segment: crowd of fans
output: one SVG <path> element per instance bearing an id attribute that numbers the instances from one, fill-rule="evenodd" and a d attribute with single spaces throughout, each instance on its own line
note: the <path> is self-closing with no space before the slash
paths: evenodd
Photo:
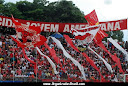
<path id="1" fill-rule="evenodd" d="M 47 48 L 46 49 L 44 45 L 40 46 L 39 45 L 40 50 L 46 55 L 51 58 L 54 63 L 56 64 L 57 70 L 60 73 L 56 74 L 55 74 L 52 68 L 52 67 L 46 58 L 40 55 L 35 48 L 29 47 L 25 48 L 26 54 L 29 58 L 35 62 L 37 62 L 38 70 L 37 74 L 34 73 L 34 65 L 31 63 L 26 59 L 25 59 L 21 48 L 17 46 L 17 44 L 11 39 L 9 35 L 5 35 L 1 33 L 0 34 L 0 81 L 5 81 L 10 80 L 30 82 L 37 81 L 35 80 L 42 81 L 46 79 L 49 80 L 82 80 L 82 76 L 80 71 L 77 66 L 74 65 L 71 60 L 70 60 L 64 56 L 62 50 L 57 48 L 56 44 L 53 42 L 51 41 L 47 44 L 56 51 L 56 55 L 60 58 L 60 62 L 61 62 L 63 66 L 62 66 L 65 70 L 65 72 L 64 73 L 60 66 L 60 65 L 55 62 Z M 101 73 L 104 77 L 106 81 L 113 81 L 116 76 L 119 82 L 118 73 L 119 75 L 119 70 L 118 68 L 106 52 L 104 51 L 94 43 L 92 43 L 91 42 L 90 47 L 94 50 L 108 62 L 113 68 L 114 73 L 110 73 L 107 69 L 102 60 L 101 60 L 91 51 L 82 47 L 79 47 L 79 48 L 81 52 L 85 52 L 90 58 L 92 60 L 93 60 L 96 65 L 100 70 Z M 101 78 L 99 74 L 89 63 L 84 56 L 83 56 L 70 47 L 67 43 L 64 38 L 60 38 L 62 39 L 59 39 L 63 45 L 66 51 L 76 60 L 84 67 L 85 73 L 87 80 L 94 81 L 100 81 Z M 116 53 L 118 58 L 120 58 L 122 68 L 126 75 L 128 72 L 128 62 L 124 60 L 124 55 L 109 42 L 107 42 L 103 41 L 103 42 L 106 47 L 111 53 L 112 54 Z M 122 42 L 118 42 L 122 47 L 128 51 L 128 43 Z M 74 38 L 73 42 L 77 47 L 77 42 Z"/>

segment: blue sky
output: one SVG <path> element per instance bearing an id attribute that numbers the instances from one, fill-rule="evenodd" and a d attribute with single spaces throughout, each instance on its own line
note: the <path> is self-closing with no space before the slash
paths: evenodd
<path id="1" fill-rule="evenodd" d="M 73 1 L 74 4 L 79 8 L 80 8 L 80 10 L 84 12 L 85 15 L 89 13 L 90 13 L 94 8 L 96 12 L 99 20 L 100 22 L 102 21 L 106 21 L 117 20 L 124 19 L 128 18 L 128 11 L 125 9 L 128 8 L 128 0 L 67 0 L 69 1 Z M 124 40 L 127 41 L 128 41 L 128 30 L 123 30 L 124 34 Z M 13 2 L 15 3 L 17 1 L 24 1 L 22 0 L 4 0 L 7 2 Z M 47 0 L 51 2 L 56 1 L 60 1 L 58 0 Z M 26 0 L 31 2 L 34 0 Z"/>

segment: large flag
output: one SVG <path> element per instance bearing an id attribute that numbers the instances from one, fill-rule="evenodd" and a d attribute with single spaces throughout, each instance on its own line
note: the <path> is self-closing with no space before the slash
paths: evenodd
<path id="1" fill-rule="evenodd" d="M 57 64 L 59 64 L 61 68 L 63 71 L 64 73 L 65 71 L 59 57 L 57 57 L 55 52 L 54 48 L 51 49 L 46 42 L 45 44 L 44 42 L 44 45 L 49 51 L 51 55 Z"/>
<path id="2" fill-rule="evenodd" d="M 101 43 L 103 38 L 106 37 L 108 37 L 108 33 L 107 35 L 104 31 L 100 30 L 99 30 L 95 36 L 93 40 L 95 41 L 93 42 L 100 43 Z"/>
<path id="3" fill-rule="evenodd" d="M 36 48 L 40 55 L 45 56 L 43 57 L 47 58 L 48 61 L 51 65 L 53 69 L 55 74 L 56 74 L 60 73 L 56 70 L 56 66 L 52 60 L 47 56 L 42 53 L 38 47 L 36 47 Z"/>
<path id="4" fill-rule="evenodd" d="M 94 9 L 92 12 L 84 16 L 90 26 L 97 25 L 99 24 L 98 18 L 96 13 Z"/>
<path id="5" fill-rule="evenodd" d="M 26 31 L 33 34 L 34 36 L 34 34 L 38 34 L 42 31 L 41 30 L 40 26 L 36 27 L 34 26 L 30 26 L 20 23 L 15 20 L 13 16 L 12 15 L 12 20 L 15 25 L 15 28 L 17 32 L 22 32 Z"/>
<path id="6" fill-rule="evenodd" d="M 123 53 L 124 53 L 125 57 L 125 60 L 128 61 L 128 52 L 124 49 L 115 41 L 111 38 L 107 38 L 107 40 L 108 40 L 118 49 Z"/>
<path id="7" fill-rule="evenodd" d="M 72 56 L 68 54 L 66 50 L 65 50 L 63 46 L 59 40 L 53 37 L 51 37 L 54 42 L 56 43 L 57 47 L 61 49 L 63 52 L 64 56 L 68 58 L 77 66 L 78 66 L 79 69 L 82 75 L 84 80 L 86 80 L 84 69 L 84 68 L 78 61 L 71 57 Z"/>
<path id="8" fill-rule="evenodd" d="M 103 81 L 104 79 L 101 73 L 100 72 L 100 71 L 96 65 L 94 64 L 93 60 L 90 59 L 86 54 L 87 53 L 82 53 L 78 50 L 77 46 L 76 48 L 68 35 L 64 35 L 64 36 L 66 40 L 73 49 L 83 55 L 90 64 L 93 68 L 94 66 L 94 70 L 95 68 L 99 73 L 99 74 L 102 78 Z"/>
<path id="9" fill-rule="evenodd" d="M 85 19 L 86 19 L 89 25 L 90 26 L 82 29 L 71 28 L 71 33 L 75 36 L 75 40 L 76 38 L 78 42 L 78 45 L 81 45 L 86 44 L 87 45 L 92 42 L 92 41 L 100 28 L 98 18 L 96 13 L 94 9 L 92 12 L 87 15 L 85 15 Z"/>
<path id="10" fill-rule="evenodd" d="M 98 26 L 100 25 L 93 25 L 95 26 L 90 26 L 86 28 L 80 29 L 73 29 L 72 27 L 71 32 L 75 37 L 76 40 L 77 38 L 78 44 L 79 45 L 86 44 L 87 46 L 90 42 L 91 44 L 91 42 L 94 38 L 100 27 Z"/>
<path id="11" fill-rule="evenodd" d="M 87 48 L 89 49 L 99 57 L 104 63 L 108 70 L 109 70 L 112 74 L 113 72 L 111 65 L 106 62 L 104 58 L 103 58 L 99 55 L 92 49 L 89 47 Z"/>
<path id="12" fill-rule="evenodd" d="M 12 15 L 12 20 L 15 25 L 16 33 L 17 33 L 16 38 L 16 40 L 21 42 L 24 46 L 33 47 L 41 45 L 47 40 L 45 37 L 39 34 L 41 31 L 40 27 L 28 26 L 24 24 L 22 24 L 16 21 L 15 20 Z"/>

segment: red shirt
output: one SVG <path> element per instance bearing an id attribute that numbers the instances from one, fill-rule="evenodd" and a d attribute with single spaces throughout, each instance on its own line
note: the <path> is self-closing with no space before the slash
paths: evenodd
<path id="1" fill-rule="evenodd" d="M 17 75 L 21 75 L 21 70 L 19 69 L 15 72 L 19 74 Z"/>
<path id="2" fill-rule="evenodd" d="M 0 67 L 1 68 L 3 68 L 3 64 L 1 62 Z"/>
<path id="3" fill-rule="evenodd" d="M 11 59 L 13 57 L 13 53 L 11 53 L 10 55 Z"/>
<path id="4" fill-rule="evenodd" d="M 6 77 L 6 74 L 3 74 L 3 77 Z"/>

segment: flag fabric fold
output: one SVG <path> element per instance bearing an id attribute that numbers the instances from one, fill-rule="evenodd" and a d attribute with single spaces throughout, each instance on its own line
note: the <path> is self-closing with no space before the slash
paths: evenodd
<path id="1" fill-rule="evenodd" d="M 109 41 L 118 49 L 123 53 L 124 53 L 125 57 L 125 60 L 128 61 L 128 52 L 125 50 L 116 42 L 111 38 L 107 38 L 108 42 Z"/>
<path id="2" fill-rule="evenodd" d="M 99 29 L 100 28 L 99 25 L 93 25 L 95 26 L 90 26 L 86 28 L 80 29 L 77 30 L 72 28 L 71 31 L 71 33 L 76 37 L 74 38 L 78 40 L 78 45 L 88 44 L 91 43 Z"/>
<path id="3" fill-rule="evenodd" d="M 35 47 L 41 45 L 47 40 L 44 36 L 40 35 L 41 29 L 40 27 L 30 26 L 20 23 L 16 21 L 15 20 L 12 15 L 12 20 L 15 25 L 16 32 L 17 34 L 16 35 L 16 39 L 20 41 L 21 41 L 22 44 L 28 47 Z"/>
<path id="4" fill-rule="evenodd" d="M 90 49 L 92 52 L 93 50 L 93 54 L 94 52 L 104 63 L 108 70 L 112 73 L 113 73 L 113 71 L 111 65 L 109 64 L 99 55 L 92 49 L 89 47 L 87 48 Z"/>
<path id="5" fill-rule="evenodd" d="M 25 59 L 27 59 L 30 63 L 34 64 L 34 73 L 37 74 L 38 72 L 38 68 L 36 64 L 37 63 L 27 57 L 26 52 L 25 54 L 25 50 L 26 49 L 22 48 L 22 51 L 24 55 Z"/>
<path id="6" fill-rule="evenodd" d="M 60 73 L 58 71 L 57 73 L 56 66 L 50 58 L 42 53 L 38 47 L 36 47 L 36 48 L 40 55 L 41 55 L 47 58 L 48 62 L 50 63 L 53 69 L 55 74 L 56 74 Z"/>
<path id="7" fill-rule="evenodd" d="M 95 43 L 101 43 L 103 38 L 105 37 L 109 37 L 107 36 L 109 35 L 104 32 L 105 31 L 99 30 L 95 36 L 93 40 L 94 40 Z"/>
<path id="8" fill-rule="evenodd" d="M 74 46 L 73 43 L 68 35 L 64 35 L 64 36 L 66 40 L 73 49 L 83 55 L 90 64 L 93 68 L 94 66 L 94 70 L 95 68 L 99 73 L 103 80 L 104 80 L 104 79 L 101 73 L 100 72 L 100 71 L 96 65 L 94 64 L 93 60 L 92 60 L 86 55 L 87 54 L 83 52 L 83 53 L 80 52 L 77 47 Z"/>
<path id="9" fill-rule="evenodd" d="M 49 51 L 51 55 L 57 64 L 59 64 L 62 70 L 65 72 L 65 71 L 62 66 L 62 63 L 60 62 L 60 58 L 56 56 L 55 50 L 52 48 L 52 49 L 46 44 L 48 43 L 44 43 L 44 45 Z"/>
<path id="10" fill-rule="evenodd" d="M 112 55 L 106 48 L 103 44 L 104 43 L 98 43 L 100 44 L 97 43 L 98 46 L 102 48 L 105 52 L 107 52 L 114 62 L 116 62 L 116 63 L 118 67 L 120 72 L 124 73 L 120 63 L 120 59 L 115 55 Z"/>
<path id="11" fill-rule="evenodd" d="M 79 69 L 82 75 L 84 80 L 86 80 L 85 74 L 83 66 L 81 66 L 81 64 L 76 60 L 69 55 L 64 48 L 59 40 L 53 37 L 51 37 L 54 42 L 56 43 L 57 47 L 61 49 L 62 50 L 64 55 L 66 55 L 64 56 L 68 58 L 77 66 L 78 66 Z"/>
<path id="12" fill-rule="evenodd" d="M 24 48 L 26 46 L 22 44 L 21 41 L 20 41 L 16 39 L 12 36 L 10 36 L 13 40 L 14 41 L 16 42 L 19 47 Z"/>
<path id="13" fill-rule="evenodd" d="M 84 16 L 90 26 L 97 25 L 99 24 L 99 21 L 97 15 L 95 11 L 95 8 L 93 11 L 88 14 Z"/>
<path id="14" fill-rule="evenodd" d="M 76 51 L 80 53 L 80 51 L 78 50 L 79 49 L 75 47 L 71 39 L 68 35 L 63 35 L 66 40 L 72 48 Z"/>

